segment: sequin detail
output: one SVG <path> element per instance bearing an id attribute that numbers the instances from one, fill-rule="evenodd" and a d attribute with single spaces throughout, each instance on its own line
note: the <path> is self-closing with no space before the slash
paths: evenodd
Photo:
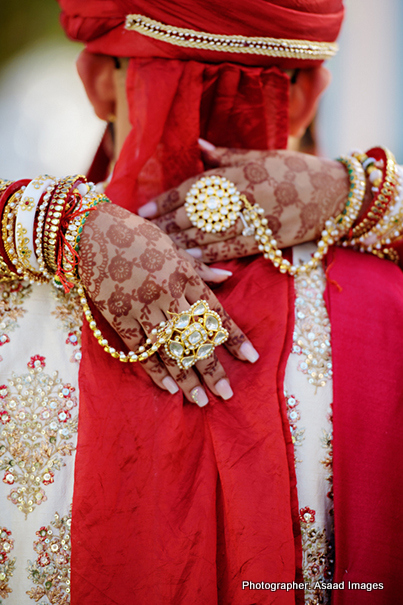
<path id="1" fill-rule="evenodd" d="M 69 441 L 77 431 L 77 400 L 74 394 L 75 389 L 69 384 L 65 384 L 55 371 L 50 375 L 44 372 L 46 362 L 44 357 L 38 355 L 31 357 L 27 365 L 28 373 L 20 375 L 13 374 L 7 385 L 0 385 L 0 470 L 4 472 L 2 480 L 5 484 L 13 486 L 7 498 L 21 510 L 26 516 L 47 499 L 45 489 L 56 480 L 57 472 L 65 465 L 63 458 L 72 454 L 76 447 Z"/>
<path id="2" fill-rule="evenodd" d="M 14 547 L 14 542 L 11 531 L 5 528 L 0 526 L 0 599 L 6 599 L 12 592 L 12 590 L 9 586 L 9 583 L 15 569 L 15 558 L 10 560 L 10 554 Z"/>
<path id="3" fill-rule="evenodd" d="M 18 320 L 23 317 L 27 310 L 23 306 L 25 299 L 32 293 L 32 286 L 26 282 L 16 281 L 10 281 L 12 282 L 0 283 L 0 347 L 10 342 L 9 334 L 15 330 L 18 326 Z"/>
<path id="4" fill-rule="evenodd" d="M 39 537 L 32 546 L 37 554 L 36 562 L 28 561 L 28 578 L 36 586 L 30 590 L 26 594 L 37 603 L 42 598 L 40 605 L 54 604 L 61 605 L 68 605 L 70 601 L 70 569 L 71 547 L 70 541 L 71 519 L 71 512 L 63 518 L 56 512 L 50 525 L 41 527 L 35 534 Z"/>
<path id="5" fill-rule="evenodd" d="M 299 427 L 298 424 L 301 418 L 299 410 L 299 401 L 295 396 L 291 395 L 290 396 L 285 392 L 286 403 L 287 407 L 287 414 L 293 443 L 295 448 L 297 446 L 301 446 L 304 440 L 305 428 Z M 299 462 L 296 455 L 298 450 L 294 449 L 295 455 L 295 463 Z"/>
<path id="6" fill-rule="evenodd" d="M 295 305 L 295 324 L 292 353 L 302 356 L 297 369 L 306 374 L 309 383 L 316 387 L 325 386 L 326 382 L 332 377 L 332 364 L 330 334 L 330 323 L 323 297 L 326 282 L 323 268 L 319 266 L 307 275 L 301 274 L 295 277 L 296 300 Z"/>
<path id="7" fill-rule="evenodd" d="M 71 290 L 69 294 L 65 294 L 63 290 L 53 288 L 53 293 L 57 303 L 56 309 L 51 313 L 60 321 L 60 328 L 64 330 L 66 334 L 66 344 L 70 345 L 74 348 L 69 360 L 74 363 L 80 363 L 82 355 L 81 350 L 82 315 L 82 307 L 80 303 L 78 295 L 75 288 Z"/>
<path id="8" fill-rule="evenodd" d="M 319 528 L 315 523 L 315 511 L 307 507 L 300 510 L 300 519 L 302 542 L 303 561 L 302 563 L 304 582 L 308 584 L 308 588 L 305 591 L 305 605 L 326 605 L 330 603 L 330 591 L 315 587 L 315 582 L 330 582 L 333 575 L 333 546 L 327 538 L 325 529 Z"/>

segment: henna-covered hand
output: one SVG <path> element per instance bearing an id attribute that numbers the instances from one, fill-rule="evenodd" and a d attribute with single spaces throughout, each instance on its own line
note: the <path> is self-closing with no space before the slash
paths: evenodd
<path id="1" fill-rule="evenodd" d="M 344 206 L 349 190 L 349 181 L 346 170 L 339 162 L 291 151 L 249 151 L 214 148 L 203 152 L 206 166 L 216 166 L 203 174 L 208 175 L 216 174 L 225 177 L 234 183 L 240 192 L 245 194 L 251 203 L 257 203 L 264 209 L 268 224 L 281 248 L 319 238 L 327 219 L 338 214 Z M 187 191 L 200 176 L 188 180 L 175 189 L 163 194 L 139 209 L 139 214 L 144 217 L 153 218 L 153 222 L 166 232 L 175 243 L 200 260 L 209 263 L 258 253 L 258 245 L 253 236 L 242 236 L 243 225 L 240 220 L 231 228 L 220 234 L 205 233 L 192 226 L 183 206 Z"/>
<path id="2" fill-rule="evenodd" d="M 187 255 L 178 249 L 168 236 L 151 223 L 113 204 L 100 204 L 88 217 L 81 237 L 79 269 L 82 283 L 91 299 L 109 323 L 120 336 L 129 349 L 136 350 L 150 337 L 154 328 L 171 317 L 168 312 L 178 313 L 187 309 L 200 298 L 205 299 L 211 308 L 219 313 L 230 336 L 225 346 L 235 357 L 252 362 L 257 361 L 258 355 L 244 334 L 226 313 L 216 298 L 200 277 L 194 267 L 197 261 L 189 262 Z M 183 371 L 160 348 L 159 353 L 152 356 L 141 365 L 156 384 L 172 393 L 177 392 L 179 384 L 186 397 L 202 406 L 209 401 L 197 373 L 193 370 Z M 196 363 L 197 370 L 209 390 L 227 400 L 232 394 L 230 384 L 224 369 L 216 356 Z"/>

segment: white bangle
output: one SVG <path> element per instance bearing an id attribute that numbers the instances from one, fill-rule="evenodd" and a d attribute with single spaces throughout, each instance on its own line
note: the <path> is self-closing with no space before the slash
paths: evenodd
<path id="1" fill-rule="evenodd" d="M 16 216 L 15 231 L 16 252 L 19 260 L 24 267 L 33 274 L 41 274 L 41 269 L 39 265 L 34 246 L 35 238 L 34 230 L 35 218 L 38 206 L 42 196 L 50 185 L 54 185 L 57 180 L 53 177 L 45 175 L 34 179 L 28 184 L 18 205 Z"/>

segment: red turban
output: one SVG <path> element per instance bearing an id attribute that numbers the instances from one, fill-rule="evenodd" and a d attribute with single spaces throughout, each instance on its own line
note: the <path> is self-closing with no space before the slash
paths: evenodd
<path id="1" fill-rule="evenodd" d="M 343 18 L 342 0 L 277 0 L 270 2 L 263 0 L 232 0 L 228 2 L 211 0 L 118 0 L 58 0 L 63 10 L 62 23 L 67 33 L 72 39 L 84 41 L 91 52 L 120 56 L 155 57 L 217 62 L 228 61 L 251 65 L 263 66 L 284 64 L 288 67 L 303 66 L 300 59 L 280 59 L 257 54 L 237 54 L 180 47 L 125 29 L 125 17 L 130 14 L 139 14 L 166 25 L 219 35 L 255 37 L 264 37 L 322 42 L 333 42 L 337 38 Z"/>
<path id="2" fill-rule="evenodd" d="M 118 162 L 108 193 L 114 201 L 132 209 L 155 195 L 202 170 L 197 141 L 199 135 L 217 145 L 260 149 L 283 148 L 287 145 L 288 123 L 288 76 L 278 68 L 310 67 L 322 58 L 313 56 L 310 49 L 325 43 L 333 43 L 338 34 L 343 16 L 342 0 L 230 0 L 59 0 L 62 10 L 61 21 L 69 37 L 85 42 L 88 50 L 95 53 L 132 57 L 127 80 L 130 117 L 133 127 Z M 283 42 L 308 41 L 308 53 L 301 55 L 298 49 L 289 56 L 272 56 L 261 48 L 266 42 L 256 42 L 256 38 L 279 39 Z M 182 43 L 173 37 L 154 35 L 170 26 L 184 31 L 183 37 L 199 39 L 203 33 L 210 34 L 215 51 Z M 135 31 L 125 27 L 127 15 L 140 15 L 156 24 L 156 28 Z M 242 51 L 222 52 L 223 43 L 242 36 Z"/>

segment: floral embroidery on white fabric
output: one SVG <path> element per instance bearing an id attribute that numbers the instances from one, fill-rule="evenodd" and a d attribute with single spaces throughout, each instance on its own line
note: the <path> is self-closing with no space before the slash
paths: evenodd
<path id="1" fill-rule="evenodd" d="M 15 330 L 18 326 L 18 319 L 22 318 L 26 311 L 23 306 L 24 300 L 32 293 L 32 287 L 28 282 L 15 281 L 10 282 L 0 283 L 0 347 L 10 342 L 10 338 L 9 334 Z"/>
<path id="2" fill-rule="evenodd" d="M 320 461 L 326 471 L 326 479 L 329 485 L 329 490 L 327 496 L 331 502 L 330 514 L 332 514 L 333 504 L 333 432 L 331 427 L 331 431 L 322 430 L 321 444 L 325 451 L 325 457 Z M 330 411 L 329 418 L 331 424 L 332 422 L 332 414 Z M 332 423 L 330 426 L 332 427 Z"/>
<path id="3" fill-rule="evenodd" d="M 325 385 L 332 376 L 332 364 L 330 334 L 330 323 L 323 297 L 326 282 L 323 268 L 319 266 L 308 274 L 299 274 L 295 279 L 296 300 L 295 305 L 295 325 L 292 352 L 301 356 L 301 360 L 297 368 L 307 376 L 309 383 L 316 387 Z"/>
<path id="4" fill-rule="evenodd" d="M 50 375 L 43 372 L 46 365 L 44 356 L 34 355 L 28 363 L 28 373 L 20 375 L 13 374 L 7 385 L 0 385 L 0 470 L 4 471 L 3 483 L 13 486 L 7 498 L 21 510 L 26 516 L 47 499 L 45 488 L 55 481 L 56 473 L 64 466 L 63 457 L 71 455 L 75 448 L 68 440 L 77 432 L 77 400 L 74 394 L 75 390 L 70 384 L 64 384 L 56 371 Z"/>
<path id="5" fill-rule="evenodd" d="M 82 357 L 81 350 L 82 313 L 82 307 L 79 301 L 79 297 L 74 287 L 67 295 L 63 290 L 53 287 L 54 296 L 58 304 L 52 314 L 59 320 L 61 329 L 65 330 L 66 336 L 66 344 L 71 345 L 74 349 L 70 359 L 71 362 L 79 363 Z"/>
<path id="6" fill-rule="evenodd" d="M 333 574 L 332 568 L 333 564 L 333 559 L 332 555 L 333 549 L 331 543 L 327 538 L 325 529 L 319 528 L 315 523 L 315 511 L 307 507 L 300 510 L 300 520 L 302 539 L 303 565 L 302 564 L 304 581 L 309 586 L 305 591 L 305 605 L 326 605 L 330 603 L 330 592 L 319 587 L 315 588 L 315 583 L 330 582 Z"/>
<path id="7" fill-rule="evenodd" d="M 300 413 L 298 407 L 300 402 L 292 395 L 289 396 L 286 391 L 285 393 L 286 402 L 287 408 L 287 414 L 292 438 L 293 446 L 294 444 L 295 461 L 296 463 L 300 461 L 296 456 L 297 451 L 295 448 L 297 446 L 301 446 L 304 440 L 305 428 L 298 427 L 298 423 L 301 418 Z"/>
<path id="8" fill-rule="evenodd" d="M 2 603 L 2 599 L 6 599 L 13 590 L 9 587 L 9 582 L 15 569 L 15 558 L 10 560 L 9 556 L 14 547 L 14 542 L 11 531 L 5 528 L 0 526 L 0 604 Z"/>
<path id="9" fill-rule="evenodd" d="M 56 512 L 50 525 L 42 527 L 35 533 L 39 537 L 32 546 L 37 554 L 36 562 L 28 561 L 28 578 L 36 586 L 27 592 L 27 595 L 36 602 L 43 598 L 39 605 L 55 604 L 60 605 L 68 605 L 70 601 L 70 569 L 71 547 L 70 543 L 71 513 L 62 517 Z"/>

